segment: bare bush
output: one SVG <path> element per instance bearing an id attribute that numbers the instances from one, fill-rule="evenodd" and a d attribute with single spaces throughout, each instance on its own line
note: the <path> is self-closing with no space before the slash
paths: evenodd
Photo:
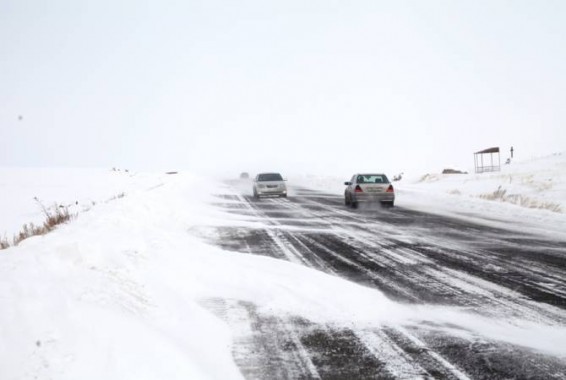
<path id="1" fill-rule="evenodd" d="M 493 193 L 481 194 L 479 197 L 483 199 L 490 200 L 496 200 L 505 201 L 505 196 L 507 191 L 499 186 L 497 190 L 496 189 Z"/>
<path id="2" fill-rule="evenodd" d="M 115 200 L 124 198 L 126 195 L 125 191 L 120 193 L 106 200 L 106 203 L 110 202 Z M 93 201 L 93 205 L 95 204 Z"/>
<path id="3" fill-rule="evenodd" d="M 7 238 L 5 236 L 2 238 L 0 238 L 0 250 L 8 248 L 10 245 L 10 244 Z"/>
<path id="4" fill-rule="evenodd" d="M 13 245 L 17 245 L 22 241 L 32 236 L 43 235 L 53 230 L 57 225 L 68 222 L 72 217 L 67 207 L 54 205 L 51 209 L 45 207 L 38 198 L 34 198 L 42 210 L 45 217 L 45 219 L 41 225 L 35 225 L 32 223 L 24 224 L 19 232 L 12 238 L 12 243 L 11 245 L 7 238 L 0 239 L 0 249 L 5 249 Z"/>
<path id="5" fill-rule="evenodd" d="M 543 209 L 559 213 L 563 212 L 561 205 L 557 203 L 551 202 L 545 202 L 541 201 L 519 194 L 507 194 L 507 190 L 503 189 L 499 185 L 498 189 L 491 193 L 483 194 L 479 195 L 480 198 L 488 200 L 493 200 L 498 201 L 505 202 L 517 205 L 527 208 L 538 209 Z"/>
<path id="6" fill-rule="evenodd" d="M 70 220 L 71 216 L 69 212 L 68 207 L 60 205 L 54 204 L 51 210 L 47 209 L 41 202 L 37 197 L 34 198 L 42 210 L 46 219 L 45 220 L 42 227 L 38 228 L 46 230 L 43 233 L 51 231 L 54 227 L 58 225 L 66 222 Z"/>

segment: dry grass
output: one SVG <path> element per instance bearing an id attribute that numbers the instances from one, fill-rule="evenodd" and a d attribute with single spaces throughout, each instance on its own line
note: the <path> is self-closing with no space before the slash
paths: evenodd
<path id="1" fill-rule="evenodd" d="M 5 236 L 2 238 L 0 238 L 0 250 L 8 248 L 10 245 L 10 244 L 7 238 Z"/>
<path id="2" fill-rule="evenodd" d="M 45 218 L 42 224 L 36 225 L 32 223 L 24 224 L 19 232 L 10 240 L 5 236 L 0 238 L 0 250 L 6 249 L 12 246 L 18 245 L 22 241 L 33 236 L 43 235 L 53 230 L 59 225 L 68 222 L 77 215 L 75 214 L 71 214 L 67 206 L 64 206 L 55 204 L 49 208 L 45 207 L 43 203 L 36 197 L 34 199 L 42 211 Z M 106 200 L 106 203 L 118 199 L 124 198 L 127 193 L 122 192 Z M 92 206 L 96 206 L 96 202 L 92 201 Z"/>
<path id="3" fill-rule="evenodd" d="M 507 190 L 503 189 L 502 189 L 500 185 L 497 190 L 496 189 L 493 193 L 481 194 L 479 197 L 483 199 L 490 200 L 494 200 L 505 201 L 505 198 Z"/>
<path id="4" fill-rule="evenodd" d="M 125 191 L 120 193 L 106 200 L 106 203 L 110 202 L 115 200 L 124 198 L 126 195 Z M 93 205 L 95 204 L 93 201 Z"/>
<path id="5" fill-rule="evenodd" d="M 543 209 L 558 213 L 562 213 L 563 211 L 561 205 L 557 203 L 540 201 L 518 194 L 507 194 L 507 190 L 503 189 L 499 185 L 498 189 L 491 193 L 481 194 L 479 197 L 483 199 L 497 201 L 506 202 L 528 208 L 537 209 Z"/>
<path id="6" fill-rule="evenodd" d="M 45 219 L 41 225 L 35 225 L 32 223 L 24 224 L 20 232 L 14 235 L 11 244 L 6 237 L 0 239 L 0 249 L 5 249 L 13 245 L 17 245 L 22 241 L 33 236 L 43 235 L 55 229 L 57 225 L 68 222 L 72 217 L 67 207 L 54 205 L 49 209 L 44 206 L 39 199 L 34 198 L 43 212 Z"/>
<path id="7" fill-rule="evenodd" d="M 126 192 L 122 192 L 118 194 L 115 197 L 115 199 L 119 199 L 124 198 L 126 194 L 124 193 Z"/>

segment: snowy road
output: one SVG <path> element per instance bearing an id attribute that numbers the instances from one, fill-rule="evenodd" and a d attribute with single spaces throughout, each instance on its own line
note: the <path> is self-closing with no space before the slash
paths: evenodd
<path id="1" fill-rule="evenodd" d="M 217 226 L 209 239 L 226 250 L 274 257 L 317 269 L 381 291 L 390 299 L 405 305 L 430 305 L 455 309 L 489 320 L 527 321 L 563 329 L 566 324 L 566 242 L 550 240 L 398 207 L 391 209 L 346 209 L 341 198 L 300 187 L 289 199 L 270 198 L 257 201 L 236 191 L 219 194 L 215 206 L 246 221 L 254 221 L 254 226 Z M 471 378 L 476 379 L 515 378 L 566 379 L 566 358 L 521 345 L 472 333 L 462 326 L 459 320 L 408 324 L 375 327 L 354 325 L 350 327 L 317 324 L 300 317 L 271 315 L 258 310 L 250 303 L 210 298 L 204 305 L 222 318 L 237 332 L 233 353 L 234 358 L 246 378 Z"/>

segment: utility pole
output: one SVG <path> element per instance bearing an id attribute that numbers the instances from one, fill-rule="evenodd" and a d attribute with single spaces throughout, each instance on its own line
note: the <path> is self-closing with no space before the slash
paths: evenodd
<path id="1" fill-rule="evenodd" d="M 514 149 L 512 146 L 510 149 L 511 158 L 513 158 L 513 155 Z"/>

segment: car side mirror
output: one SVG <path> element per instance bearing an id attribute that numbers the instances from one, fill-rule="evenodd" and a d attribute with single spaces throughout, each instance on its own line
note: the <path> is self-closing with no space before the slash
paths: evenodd
<path id="1" fill-rule="evenodd" d="M 343 183 L 345 184 L 344 185 L 348 186 L 352 184 L 352 182 L 348 181 Z"/>

